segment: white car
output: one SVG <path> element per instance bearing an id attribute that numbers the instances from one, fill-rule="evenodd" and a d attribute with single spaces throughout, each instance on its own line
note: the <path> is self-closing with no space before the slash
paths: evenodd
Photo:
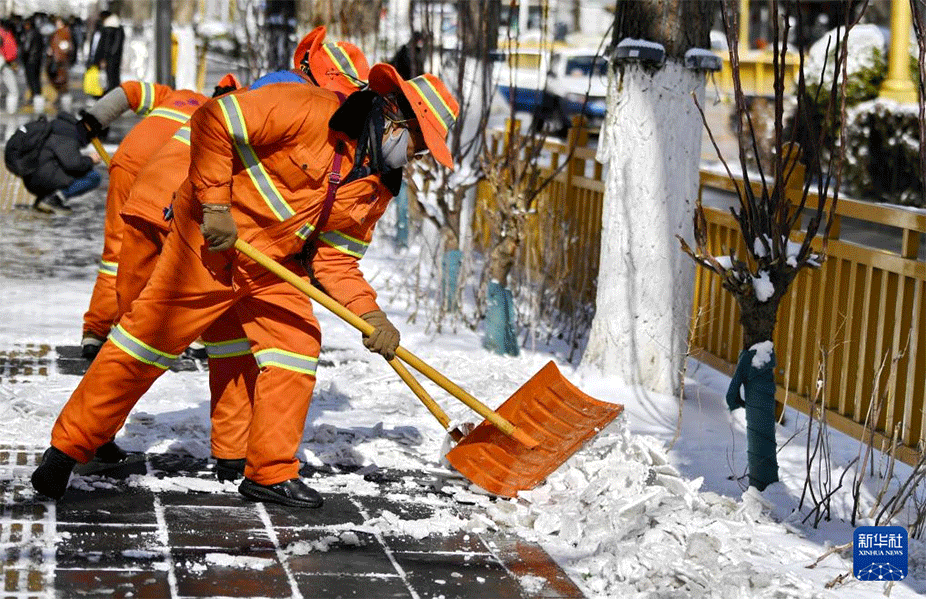
<path id="1" fill-rule="evenodd" d="M 561 132 L 568 128 L 572 115 L 584 113 L 593 127 L 600 125 L 605 114 L 607 82 L 607 59 L 591 49 L 577 48 L 558 48 L 547 51 L 519 48 L 516 52 L 508 53 L 501 52 L 496 56 L 501 65 L 496 74 L 499 91 L 508 103 L 514 105 L 515 110 L 529 112 L 534 115 L 534 126 L 556 132 Z"/>

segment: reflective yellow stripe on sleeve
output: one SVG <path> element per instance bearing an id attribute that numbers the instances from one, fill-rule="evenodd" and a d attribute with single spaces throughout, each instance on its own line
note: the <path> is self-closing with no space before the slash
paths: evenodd
<path id="1" fill-rule="evenodd" d="M 139 104 L 135 111 L 137 115 L 145 116 L 154 109 L 155 89 L 154 84 L 150 83 L 140 82 L 140 94 L 141 96 Z"/>
<path id="2" fill-rule="evenodd" d="M 180 111 L 163 107 L 159 107 L 152 110 L 147 116 L 150 117 L 158 117 L 165 118 L 182 123 L 189 121 L 189 115 Z"/>
<path id="3" fill-rule="evenodd" d="M 328 231 L 320 234 L 319 239 L 328 245 L 344 253 L 358 258 L 362 258 L 369 244 L 338 231 Z"/>
<path id="4" fill-rule="evenodd" d="M 98 270 L 99 273 L 111 276 L 116 276 L 118 272 L 118 264 L 114 262 L 104 261 L 101 260 Z"/>
<path id="5" fill-rule="evenodd" d="M 172 137 L 172 138 L 181 142 L 189 146 L 190 144 L 191 129 L 189 125 L 182 125 Z"/>
<path id="6" fill-rule="evenodd" d="M 229 95 L 223 97 L 218 101 L 237 152 L 255 187 L 278 220 L 283 221 L 293 216 L 295 212 L 288 204 L 273 183 L 249 142 L 244 118 L 242 112 L 235 96 Z"/>

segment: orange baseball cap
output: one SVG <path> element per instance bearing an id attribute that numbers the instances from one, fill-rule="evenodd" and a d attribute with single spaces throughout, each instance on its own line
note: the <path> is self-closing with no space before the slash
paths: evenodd
<path id="1" fill-rule="evenodd" d="M 427 146 L 434 158 L 449 169 L 453 170 L 453 160 L 446 142 L 447 136 L 459 113 L 459 105 L 441 81 L 432 74 L 421 75 L 409 80 L 403 80 L 393 66 L 383 63 L 377 63 L 370 69 L 369 76 L 370 89 L 382 95 L 398 91 L 406 98 L 415 113 Z"/>
<path id="2" fill-rule="evenodd" d="M 294 68 L 306 70 L 306 66 L 320 87 L 348 95 L 364 86 L 370 70 L 366 58 L 358 47 L 348 42 L 331 42 L 323 43 L 326 33 L 324 25 L 314 29 L 301 40 L 293 56 Z"/>

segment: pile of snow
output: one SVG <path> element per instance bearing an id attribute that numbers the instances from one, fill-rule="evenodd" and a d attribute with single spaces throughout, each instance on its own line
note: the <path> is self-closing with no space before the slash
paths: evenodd
<path id="1" fill-rule="evenodd" d="M 846 66 L 847 74 L 850 78 L 861 71 L 885 66 L 886 42 L 884 34 L 878 26 L 871 24 L 860 24 L 852 28 L 849 32 L 847 43 L 849 49 Z M 807 85 L 812 86 L 821 82 L 828 86 L 832 84 L 835 69 L 833 56 L 837 43 L 843 44 L 845 35 L 845 27 L 830 30 L 812 45 L 805 59 L 804 71 Z"/>

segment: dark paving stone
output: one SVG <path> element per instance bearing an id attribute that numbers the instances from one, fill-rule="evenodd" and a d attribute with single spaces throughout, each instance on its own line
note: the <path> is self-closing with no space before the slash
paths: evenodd
<path id="1" fill-rule="evenodd" d="M 117 599 L 127 598 L 138 599 L 165 599 L 171 596 L 167 571 L 137 571 L 125 570 L 57 569 L 55 577 L 55 588 L 58 597 L 112 598 Z"/>
<path id="2" fill-rule="evenodd" d="M 433 597 L 442 596 L 446 599 L 457 597 L 470 599 L 475 597 L 496 599 L 521 598 L 523 594 L 520 585 L 510 577 L 505 569 L 494 557 L 474 555 L 414 553 L 394 553 L 395 558 L 406 573 L 410 585 L 422 597 Z"/>
<path id="3" fill-rule="evenodd" d="M 307 599 L 311 598 L 338 599 L 344 598 L 369 599 L 403 599 L 413 597 L 405 583 L 397 576 L 344 576 L 293 574 L 300 592 Z M 487 595 L 482 599 L 488 599 Z"/>
<path id="4" fill-rule="evenodd" d="M 192 456 L 184 454 L 164 453 L 153 453 L 148 455 L 148 461 L 151 467 L 153 474 L 161 478 L 166 474 L 181 474 L 187 476 L 191 475 L 206 478 L 211 478 L 214 476 L 209 469 L 208 460 L 203 458 L 196 458 Z"/>
<path id="5" fill-rule="evenodd" d="M 525 597 L 532 599 L 562 598 L 569 599 L 583 598 L 584 594 L 557 564 L 538 545 L 526 542 L 514 535 L 505 535 L 498 533 L 483 534 L 483 541 L 492 545 L 498 557 L 511 573 L 518 577 L 530 576 L 538 576 L 544 579 L 545 583 L 540 591 L 535 593 L 525 593 Z"/>
<path id="6" fill-rule="evenodd" d="M 274 548 L 273 544 L 264 529 L 264 525 L 255 510 L 247 508 L 221 507 L 211 508 L 202 508 L 178 506 L 166 506 L 163 511 L 171 547 L 195 547 L 221 549 L 231 552 L 237 551 L 250 552 Z"/>
<path id="7" fill-rule="evenodd" d="M 363 524 L 364 519 L 356 505 L 345 494 L 325 494 L 323 507 L 316 509 L 296 509 L 269 503 L 264 504 L 274 527 L 308 527 L 328 525 L 351 524 Z"/>
<path id="8" fill-rule="evenodd" d="M 274 551 L 256 552 L 247 556 L 272 561 L 266 568 L 223 566 L 211 561 L 209 554 L 197 554 L 173 551 L 178 594 L 185 597 L 284 597 L 288 598 L 292 596 L 290 585 L 283 567 L 277 560 Z"/>
<path id="9" fill-rule="evenodd" d="M 445 552 L 466 553 L 487 554 L 491 553 L 487 546 L 483 543 L 478 535 L 462 532 L 458 532 L 450 535 L 443 535 L 435 534 L 419 540 L 409 535 L 395 536 L 386 536 L 384 540 L 386 545 L 393 551 L 407 552 L 411 551 L 424 552 Z"/>
<path id="10" fill-rule="evenodd" d="M 430 505 L 424 503 L 412 501 L 403 501 L 387 498 L 380 496 L 357 496 L 356 499 L 373 518 L 380 517 L 384 512 L 388 511 L 397 515 L 404 520 L 417 520 L 429 518 L 434 515 L 436 508 Z"/>
<path id="11" fill-rule="evenodd" d="M 48 508 L 47 504 L 31 501 L 23 501 L 25 502 L 9 503 L 0 506 L 0 521 L 17 520 L 40 520 L 44 518 Z M 1 484 L 0 486 L 0 493 L 5 492 Z"/>
<path id="12" fill-rule="evenodd" d="M 115 524 L 157 525 L 157 521 L 154 512 L 153 494 L 149 491 L 135 488 L 97 489 L 93 491 L 83 491 L 73 488 L 68 490 L 65 498 L 56 505 L 56 517 L 59 523 L 92 523 Z"/>
<path id="13" fill-rule="evenodd" d="M 397 575 L 396 571 L 381 545 L 374 535 L 360 532 L 345 534 L 341 531 L 298 531 L 282 529 L 277 534 L 280 545 L 287 556 L 287 562 L 292 573 L 317 574 L 382 574 Z"/>
<path id="14" fill-rule="evenodd" d="M 85 567 L 110 568 L 142 568 L 155 562 L 163 561 L 163 551 L 156 528 L 151 527 L 129 526 L 106 526 L 79 524 L 60 524 L 57 530 L 59 539 L 57 544 L 56 559 L 59 568 L 81 568 Z"/>
<path id="15" fill-rule="evenodd" d="M 162 506 L 184 506 L 202 508 L 230 507 L 239 508 L 252 508 L 253 504 L 237 492 L 206 493 L 198 492 L 165 491 L 158 494 Z"/>
<path id="16" fill-rule="evenodd" d="M 5 380 L 9 382 L 16 382 L 20 377 L 43 376 L 48 376 L 51 361 L 47 354 L 50 350 L 50 346 L 44 345 L 38 346 L 30 344 L 16 345 L 10 350 L 0 350 L 0 380 Z"/>
<path id="17" fill-rule="evenodd" d="M 81 346 L 55 346 L 56 358 L 56 368 L 59 374 L 83 376 L 91 363 L 81 356 Z"/>

